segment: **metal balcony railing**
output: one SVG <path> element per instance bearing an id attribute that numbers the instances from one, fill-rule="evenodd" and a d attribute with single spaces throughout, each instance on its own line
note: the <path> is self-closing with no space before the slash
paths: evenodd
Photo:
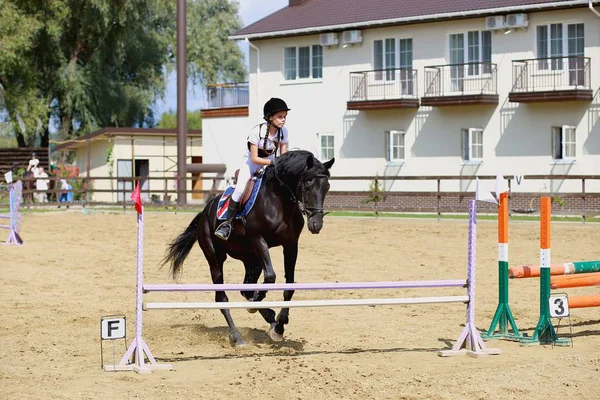
<path id="1" fill-rule="evenodd" d="M 488 94 L 497 95 L 497 64 L 478 62 L 469 63 L 432 66 L 425 67 L 425 97 Z"/>
<path id="2" fill-rule="evenodd" d="M 350 73 L 350 101 L 371 101 L 401 99 L 417 99 L 417 71 L 413 69 L 399 68 L 394 69 L 375 70 Z"/>
<path id="3" fill-rule="evenodd" d="M 566 57 L 559 57 L 518 60 L 513 61 L 513 85 L 512 92 L 526 92 L 547 91 L 580 89 L 591 89 L 590 83 L 591 73 L 591 62 L 589 57 L 571 56 Z"/>
<path id="4" fill-rule="evenodd" d="M 216 84 L 208 85 L 206 89 L 207 99 L 207 109 L 214 109 L 232 107 L 240 107 L 249 105 L 249 86 L 247 82 L 243 83 L 234 83 Z"/>

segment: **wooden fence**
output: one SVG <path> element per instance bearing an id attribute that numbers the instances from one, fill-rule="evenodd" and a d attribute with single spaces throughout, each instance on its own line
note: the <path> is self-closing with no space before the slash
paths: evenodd
<path id="1" fill-rule="evenodd" d="M 473 181 L 476 177 L 466 176 L 332 176 L 330 181 L 363 181 L 372 184 L 371 190 L 355 191 L 332 190 L 328 193 L 325 207 L 329 210 L 347 211 L 390 212 L 419 213 L 436 213 L 439 219 L 442 214 L 468 212 L 468 200 L 474 198 L 474 191 L 445 191 L 441 190 L 444 183 L 455 181 Z M 553 215 L 579 215 L 584 222 L 588 217 L 600 215 L 600 192 L 586 192 L 586 182 L 600 181 L 600 175 L 526 175 L 522 178 L 528 181 L 579 181 L 580 190 L 567 192 L 544 193 L 553 197 Z M 131 189 L 95 189 L 91 183 L 104 180 L 111 180 L 119 185 L 120 182 L 132 183 L 139 178 L 91 177 L 90 182 L 84 177 L 67 179 L 71 182 L 79 183 L 74 193 L 78 199 L 72 203 L 84 206 L 93 206 L 97 205 L 131 207 L 130 195 Z M 163 190 L 146 189 L 141 191 L 152 198 L 148 203 L 173 208 L 201 208 L 203 201 L 191 203 L 183 206 L 177 204 L 173 199 L 177 193 L 176 188 L 168 189 L 168 183 L 174 181 L 174 177 L 149 177 L 145 180 L 164 182 Z M 532 192 L 515 192 L 510 195 L 510 203 L 509 207 L 511 214 L 537 214 L 539 207 L 539 199 L 543 193 Z M 429 181 L 435 183 L 436 189 L 427 191 L 385 191 L 381 189 L 384 181 Z M 202 190 L 185 190 L 186 194 L 202 194 L 205 200 L 219 192 L 218 187 L 224 177 L 211 177 L 203 176 L 203 181 L 212 181 L 211 189 Z M 60 197 L 60 178 L 50 177 L 53 183 L 48 193 L 50 200 L 47 204 L 34 203 L 35 206 L 56 206 L 62 204 L 57 201 Z M 112 193 L 121 196 L 123 201 L 113 202 L 91 201 L 92 193 Z M 496 210 L 494 204 L 481 204 L 480 211 L 495 214 Z M 478 176 L 480 181 L 494 181 L 496 176 Z M 24 189 L 23 195 L 39 193 L 41 191 Z M 5 188 L 0 188 L 0 197 L 7 193 Z M 193 181 L 198 178 L 190 178 L 186 181 Z M 508 179 L 511 188 L 513 179 Z"/>

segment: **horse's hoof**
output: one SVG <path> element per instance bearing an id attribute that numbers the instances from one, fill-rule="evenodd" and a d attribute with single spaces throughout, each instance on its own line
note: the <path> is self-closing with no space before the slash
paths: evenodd
<path id="1" fill-rule="evenodd" d="M 269 330 L 269 335 L 272 340 L 276 342 L 280 342 L 283 340 L 283 336 L 282 334 L 278 334 L 275 330 L 275 328 L 276 327 L 272 326 L 271 327 Z"/>
<path id="2" fill-rule="evenodd" d="M 239 335 L 230 335 L 229 338 L 230 344 L 234 347 L 243 347 L 247 346 L 247 342 L 238 334 Z"/>
<path id="3" fill-rule="evenodd" d="M 247 312 L 253 314 L 257 312 L 259 310 L 255 309 L 247 309 Z"/>

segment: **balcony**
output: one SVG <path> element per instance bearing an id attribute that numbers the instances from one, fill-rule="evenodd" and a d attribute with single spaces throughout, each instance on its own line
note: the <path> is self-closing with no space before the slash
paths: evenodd
<path id="1" fill-rule="evenodd" d="M 207 107 L 201 110 L 201 114 L 202 118 L 228 117 L 249 116 L 249 87 L 247 82 L 245 83 L 234 83 L 216 84 L 208 85 L 206 89 L 207 99 Z"/>
<path id="2" fill-rule="evenodd" d="M 477 62 L 471 63 L 431 66 L 425 67 L 425 93 L 421 100 L 421 105 L 434 107 L 462 105 L 497 105 L 499 100 L 497 92 L 497 68 L 496 64 Z"/>
<path id="3" fill-rule="evenodd" d="M 409 69 L 397 68 L 398 69 L 375 70 L 350 73 L 350 99 L 347 103 L 347 110 L 373 110 L 407 108 L 419 108 L 419 100 L 417 94 L 417 71 L 413 69 Z"/>
<path id="4" fill-rule="evenodd" d="M 593 93 L 590 85 L 591 77 L 591 63 L 589 57 L 570 56 L 572 57 L 561 57 L 520 60 L 513 61 L 513 86 L 509 96 L 509 101 L 526 103 L 539 102 L 578 101 L 592 101 Z"/>

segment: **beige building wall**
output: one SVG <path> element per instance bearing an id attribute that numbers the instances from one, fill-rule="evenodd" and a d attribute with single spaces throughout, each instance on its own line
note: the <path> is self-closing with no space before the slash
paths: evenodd
<path id="1" fill-rule="evenodd" d="M 125 184 L 116 182 L 119 175 L 118 165 L 120 160 L 134 166 L 131 173 L 135 173 L 135 160 L 148 160 L 148 176 L 155 179 L 149 179 L 143 187 L 151 191 L 147 194 L 142 193 L 144 200 L 149 199 L 155 194 L 161 201 L 164 197 L 165 186 L 170 191 L 176 191 L 177 151 L 176 137 L 170 136 L 143 136 L 137 135 L 133 138 L 126 135 L 116 135 L 111 138 L 103 137 L 93 140 L 90 146 L 91 162 L 90 175 L 94 180 L 93 186 L 96 191 L 92 194 L 92 200 L 100 202 L 119 202 L 123 200 L 123 195 L 120 191 L 124 189 L 127 202 L 133 186 L 129 183 Z M 200 137 L 189 137 L 187 142 L 186 150 L 188 163 L 192 163 L 192 157 L 202 157 L 202 145 Z M 87 162 L 88 150 L 86 145 L 77 149 L 77 164 L 80 168 L 81 177 L 87 177 Z M 192 190 L 192 180 L 187 180 L 187 190 Z M 102 190 L 119 190 L 119 193 L 98 192 Z M 110 151 L 112 151 L 112 166 L 107 160 Z M 177 198 L 176 193 L 169 193 L 173 202 Z M 193 202 L 195 196 L 188 194 L 188 202 Z M 97 179 L 101 177 L 111 177 L 115 179 Z"/>
<path id="2" fill-rule="evenodd" d="M 418 71 L 418 97 L 422 97 L 425 91 L 424 67 L 449 63 L 449 34 L 485 29 L 485 18 L 480 18 L 362 30 L 362 45 L 323 47 L 323 78 L 319 80 L 287 81 L 283 77 L 284 47 L 315 45 L 319 43 L 319 35 L 253 41 L 260 49 L 260 76 L 256 74 L 256 50 L 250 50 L 250 116 L 246 118 L 212 118 L 203 120 L 205 163 L 224 162 L 228 165 L 227 174 L 232 174 L 243 150 L 244 136 L 261 118 L 262 104 L 271 97 L 282 97 L 291 109 L 287 124 L 290 134 L 290 147 L 310 150 L 319 155 L 319 133 L 334 134 L 336 162 L 331 173 L 337 176 L 376 175 L 384 176 L 455 175 L 465 176 L 464 180 L 444 183 L 442 190 L 474 190 L 474 176 L 502 174 L 506 176 L 521 175 L 600 174 L 600 19 L 586 8 L 528 14 L 529 24 L 528 30 L 496 31 L 492 35 L 492 62 L 497 64 L 497 83 L 499 102 L 498 106 L 469 106 L 427 107 L 373 111 L 349 111 L 346 103 L 350 98 L 350 72 L 373 70 L 373 41 L 389 38 L 413 38 L 413 68 Z M 512 87 L 512 60 L 536 58 L 536 26 L 551 23 L 585 23 L 585 56 L 591 58 L 591 84 L 595 97 L 593 102 L 512 103 L 507 100 Z M 551 143 L 551 126 L 571 125 L 576 127 L 577 156 L 574 162 L 553 162 Z M 465 163 L 461 156 L 461 132 L 462 128 L 480 128 L 484 130 L 484 154 L 482 163 Z M 390 130 L 405 130 L 406 161 L 400 164 L 386 163 L 384 132 Z M 557 191 L 580 191 L 581 182 L 545 181 L 524 181 L 516 190 L 545 193 Z M 436 182 L 386 181 L 386 190 L 436 190 Z M 332 181 L 332 190 L 363 190 L 368 188 L 368 182 Z M 586 182 L 587 191 L 600 191 L 600 182 Z"/>

